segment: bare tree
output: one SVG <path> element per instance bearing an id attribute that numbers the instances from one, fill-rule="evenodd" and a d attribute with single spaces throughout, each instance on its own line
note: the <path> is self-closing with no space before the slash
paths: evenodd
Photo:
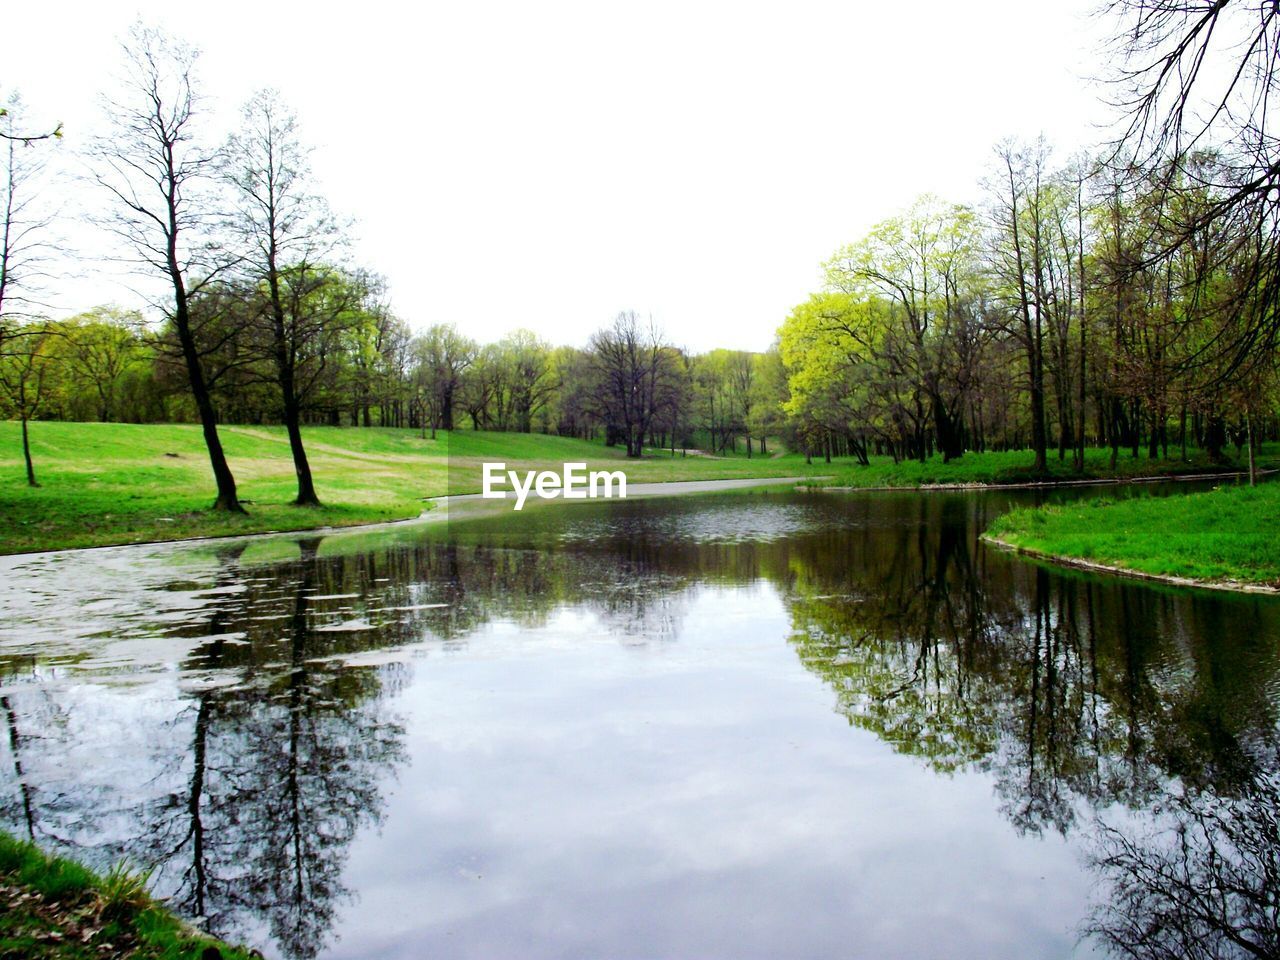
<path id="1" fill-rule="evenodd" d="M 1138 960 L 1224 960 L 1228 958 L 1274 958 L 1280 954 L 1280 846 L 1277 842 L 1277 825 L 1280 821 L 1280 786 L 1274 773 L 1262 772 L 1238 796 L 1222 796 L 1187 789 L 1166 799 L 1166 829 L 1133 835 L 1102 822 L 1091 858 L 1104 886 L 1086 931 L 1120 956 Z"/>
<path id="2" fill-rule="evenodd" d="M 1230 204 L 1267 190 L 1280 179 L 1280 151 L 1269 118 L 1270 97 L 1278 88 L 1274 61 L 1280 49 L 1280 5 L 1270 2 L 1228 2 L 1224 0 L 1110 0 L 1105 7 L 1120 22 L 1109 50 L 1114 68 L 1111 78 L 1118 93 L 1113 103 L 1124 112 L 1125 124 L 1114 144 L 1117 156 L 1128 154 L 1143 166 L 1152 167 L 1161 159 L 1187 157 L 1197 148 L 1230 145 L 1237 164 L 1233 194 L 1223 199 Z"/>
<path id="3" fill-rule="evenodd" d="M 995 270 L 1002 280 L 1004 297 L 1016 319 L 1011 326 L 1017 331 L 1027 359 L 1032 441 L 1035 474 L 1047 473 L 1047 433 L 1045 419 L 1045 384 L 1044 341 L 1048 298 L 1046 271 L 1049 226 L 1047 222 L 1047 145 L 1040 139 L 1026 149 L 1008 141 L 997 148 L 1000 167 L 999 177 L 992 179 L 991 192 L 993 199 L 992 218 L 995 229 Z"/>
<path id="4" fill-rule="evenodd" d="M 1260 360 L 1266 360 L 1280 330 L 1280 139 L 1275 131 L 1271 98 L 1280 88 L 1276 64 L 1280 49 L 1280 5 L 1270 0 L 1110 0 L 1105 6 L 1118 23 L 1111 45 L 1112 80 L 1124 121 L 1109 160 L 1112 167 L 1131 170 L 1156 182 L 1162 201 L 1157 222 L 1160 241 L 1135 268 L 1174 258 L 1186 247 L 1194 248 L 1217 222 L 1237 220 L 1246 222 L 1219 251 L 1218 265 L 1242 272 L 1240 313 L 1247 318 L 1229 337 L 1217 338 L 1200 359 L 1228 378 L 1242 368 L 1246 379 Z M 1189 192 L 1205 201 L 1189 205 L 1180 201 Z M 1206 151 L 1214 156 L 1212 164 L 1201 161 Z"/>
<path id="5" fill-rule="evenodd" d="M 0 120 L 4 121 L 0 128 L 0 139 L 14 144 L 29 146 L 45 140 L 62 138 L 63 126 L 60 122 L 51 130 L 39 133 L 33 133 L 16 129 L 12 123 L 11 111 L 15 104 L 16 96 L 10 95 L 8 107 L 0 107 Z"/>
<path id="6" fill-rule="evenodd" d="M 8 98 L 8 106 L 0 111 L 0 201 L 3 205 L 0 239 L 0 354 L 6 353 L 6 340 L 17 334 L 18 323 L 31 317 L 38 283 L 43 273 L 42 263 L 47 247 L 47 232 L 53 218 L 36 204 L 37 186 L 44 170 L 44 150 L 32 149 L 32 143 L 44 137 L 19 137 L 14 126 L 16 117 L 21 111 L 21 99 L 15 93 Z"/>
<path id="7" fill-rule="evenodd" d="M 214 509 L 243 513 L 218 433 L 216 415 L 190 301 L 228 265 L 224 255 L 206 242 L 214 213 L 207 197 L 218 155 L 196 139 L 200 107 L 192 76 L 198 53 L 192 48 L 140 23 L 135 24 L 123 46 L 126 59 L 125 97 L 107 104 L 112 129 L 92 147 L 93 178 L 112 199 L 112 212 L 103 223 L 131 249 L 131 262 L 166 279 L 170 294 L 163 307 L 177 336 L 217 487 Z"/>
<path id="8" fill-rule="evenodd" d="M 262 325 L 281 398 L 282 411 L 297 476 L 296 505 L 319 506 L 300 428 L 303 386 L 299 381 L 299 356 L 341 313 L 325 309 L 328 300 L 309 295 L 325 283 L 327 273 L 320 262 L 332 254 L 339 240 L 338 227 L 323 198 L 309 190 L 308 151 L 298 139 L 296 118 L 274 90 L 257 92 L 244 107 L 242 129 L 228 141 L 226 175 L 233 187 L 236 200 L 233 227 L 245 243 L 246 253 L 243 263 L 251 280 L 263 287 Z"/>
<path id="9" fill-rule="evenodd" d="M 628 457 L 641 457 L 645 439 L 658 410 L 658 388 L 664 364 L 669 362 L 670 353 L 660 332 L 653 323 L 644 326 L 635 312 L 623 312 L 616 317 L 612 325 L 593 333 L 589 345 L 597 376 L 596 400 L 612 440 L 619 437 L 625 442 Z"/>

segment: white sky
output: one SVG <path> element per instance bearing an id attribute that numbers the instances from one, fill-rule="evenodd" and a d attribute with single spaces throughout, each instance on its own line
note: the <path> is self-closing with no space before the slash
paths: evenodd
<path id="1" fill-rule="evenodd" d="M 60 152 L 71 155 L 102 122 L 97 100 L 121 62 L 117 40 L 138 15 L 201 47 L 200 84 L 213 103 L 206 130 L 219 141 L 254 88 L 275 85 L 297 110 L 318 179 L 335 210 L 356 218 L 355 260 L 388 277 L 394 309 L 415 327 L 450 321 L 482 341 L 524 325 L 556 343 L 579 343 L 623 308 L 653 315 L 674 342 L 700 351 L 717 346 L 764 349 L 792 306 L 820 286 L 820 262 L 925 191 L 974 202 L 999 138 L 1046 133 L 1064 155 L 1101 137 L 1094 125 L 1109 116 L 1087 76 L 1097 72 L 1095 0 L 874 3 L 855 2 L 719 3 L 500 2 L 295 4 L 262 1 L 210 4 L 22 3 L 5 9 L 0 91 L 21 90 L 29 108 L 67 125 Z M 137 296 L 87 259 L 65 265 L 48 298 L 61 314 L 105 302 L 139 305 Z M 72 223 L 86 186 L 60 187 Z M 93 244 L 72 225 L 78 247 Z"/>

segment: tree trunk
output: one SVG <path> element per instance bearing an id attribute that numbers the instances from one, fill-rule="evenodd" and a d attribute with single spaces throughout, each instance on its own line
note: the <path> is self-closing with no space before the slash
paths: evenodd
<path id="1" fill-rule="evenodd" d="M 1087 355 L 1087 312 L 1085 261 L 1084 219 L 1082 198 L 1083 180 L 1077 187 L 1077 240 L 1079 299 L 1079 342 L 1080 358 L 1079 362 L 1078 423 L 1074 468 L 1077 473 L 1083 473 L 1085 465 L 1086 424 L 1087 420 L 1086 389 Z"/>
<path id="2" fill-rule="evenodd" d="M 1035 457 L 1033 472 L 1039 475 L 1047 473 L 1047 441 L 1045 419 L 1041 317 L 1040 311 L 1042 302 L 1039 285 L 1036 290 L 1036 314 L 1033 322 L 1030 296 L 1027 289 L 1025 264 L 1019 226 L 1018 191 L 1011 162 L 1009 168 L 1012 243 L 1018 280 L 1021 311 L 1030 385 L 1030 401 L 1032 425 L 1032 443 Z M 1039 282 L 1039 259 L 1037 255 L 1036 268 Z"/>
<path id="3" fill-rule="evenodd" d="M 286 426 L 297 479 L 297 494 L 294 504 L 300 506 L 322 506 L 315 491 L 311 470 L 301 436 L 298 409 L 296 403 L 289 403 L 286 409 Z"/>
<path id="4" fill-rule="evenodd" d="M 444 391 L 441 399 L 440 418 L 440 425 L 442 429 L 451 430 L 454 428 L 454 399 L 452 390 Z"/>
<path id="5" fill-rule="evenodd" d="M 934 395 L 932 399 L 933 412 L 938 446 L 943 454 L 945 464 L 964 455 L 963 431 L 957 418 L 951 415 L 941 397 Z"/>
<path id="6" fill-rule="evenodd" d="M 28 417 L 25 410 L 22 413 L 21 420 L 23 451 L 26 469 L 27 481 L 29 487 L 38 487 L 39 484 L 36 479 L 30 450 L 28 430 Z"/>
<path id="7" fill-rule="evenodd" d="M 1205 429 L 1204 446 L 1212 463 L 1220 463 L 1223 459 L 1223 447 L 1226 441 L 1225 431 L 1221 416 L 1215 412 L 1209 415 Z"/>
<path id="8" fill-rule="evenodd" d="M 201 360 L 190 324 L 190 317 L 185 286 L 180 270 L 176 266 L 176 250 L 171 238 L 170 251 L 170 276 L 175 292 L 175 325 L 181 346 L 193 396 L 201 423 L 203 436 L 208 452 L 217 490 L 213 509 L 237 513 L 245 512 L 238 499 L 235 479 L 227 463 L 217 430 L 216 415 L 204 375 Z"/>
<path id="9" fill-rule="evenodd" d="M 274 356 L 284 415 L 297 481 L 297 494 L 293 504 L 301 506 L 320 506 L 300 431 L 300 403 L 295 376 L 294 345 L 289 339 L 280 287 L 280 281 L 273 244 L 268 261 L 268 282 L 271 299 L 274 345 Z M 367 421 L 369 410 L 366 402 L 364 413 Z"/>
<path id="10" fill-rule="evenodd" d="M 1249 486 L 1256 486 L 1257 476 L 1255 449 L 1255 433 L 1252 422 L 1252 418 L 1247 411 L 1245 416 L 1248 448 L 1248 464 Z"/>

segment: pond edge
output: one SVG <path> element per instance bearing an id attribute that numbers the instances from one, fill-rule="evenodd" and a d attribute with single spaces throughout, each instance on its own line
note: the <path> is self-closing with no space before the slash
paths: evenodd
<path id="1" fill-rule="evenodd" d="M 1041 481 L 1009 484 L 976 482 L 972 483 L 902 485 L 894 486 L 836 486 L 814 485 L 807 481 L 825 479 L 821 477 L 789 477 L 731 478 L 731 482 L 739 484 L 781 485 L 794 482 L 794 489 L 804 493 L 971 492 L 994 490 L 1047 489 L 1229 479 L 1247 478 L 1248 472 L 1216 472 L 1187 475 L 1163 475 L 1140 477 Z M 419 498 L 427 506 L 419 515 L 399 519 L 240 533 L 130 541 L 63 548 L 22 550 L 10 553 L 0 552 L 0 558 L 30 558 L 44 555 L 159 545 L 193 544 L 244 539 L 269 538 L 311 533 L 334 534 L 420 524 L 448 519 L 447 513 L 436 509 L 453 501 L 476 499 L 478 494 L 454 494 Z M 713 491 L 707 490 L 664 493 L 645 493 L 640 496 L 680 496 Z M 1137 572 L 1101 566 L 1097 569 L 1137 576 Z M 725 482 L 724 481 L 667 481 L 672 484 Z M 1280 473 L 1280 469 L 1258 471 L 1258 476 Z M 1206 585 L 1203 581 L 1185 579 L 1184 585 Z M 1280 593 L 1280 589 L 1264 588 L 1266 592 Z M 1233 586 L 1223 586 L 1216 589 L 1241 589 Z M 1054 556 L 1045 554 L 1043 558 L 1053 560 Z M 1001 544 L 1015 550 L 1023 549 Z"/>
<path id="2" fill-rule="evenodd" d="M 982 482 L 877 486 L 832 486 L 798 485 L 797 489 L 809 492 L 843 492 L 949 491 L 1024 490 L 1103 486 L 1115 486 L 1248 478 L 1248 471 L 1216 471 L 1193 474 L 1173 474 L 1127 477 L 1070 479 L 1005 483 L 990 483 Z M 1257 477 L 1267 476 L 1280 472 L 1276 469 L 1256 470 Z"/>
<path id="3" fill-rule="evenodd" d="M 1173 575 L 1154 574 L 1114 565 L 1042 551 L 1012 543 L 989 533 L 983 533 L 979 538 L 983 543 L 1017 555 L 1063 567 L 1168 585 L 1249 594 L 1275 596 L 1280 595 L 1280 587 L 1254 582 L 1229 580 L 1213 581 Z"/>

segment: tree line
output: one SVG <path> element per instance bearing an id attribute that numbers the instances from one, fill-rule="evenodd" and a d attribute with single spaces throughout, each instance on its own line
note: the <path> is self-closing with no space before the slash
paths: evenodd
<path id="1" fill-rule="evenodd" d="M 1196 174 L 1172 178 L 1165 169 L 1118 168 L 1079 158 L 1055 168 L 1044 140 L 1000 145 L 982 208 L 952 204 L 928 195 L 835 253 L 825 264 L 826 287 L 795 308 L 781 329 L 780 345 L 791 391 L 784 408 L 813 443 L 835 445 L 865 461 L 870 452 L 923 459 L 936 451 L 949 460 L 970 450 L 1031 448 L 1035 472 L 1044 473 L 1051 453 L 1082 470 L 1086 445 L 1110 446 L 1113 465 L 1120 451 L 1168 458 L 1171 443 L 1184 457 L 1190 444 L 1219 459 L 1229 438 L 1250 444 L 1276 433 L 1275 305 L 1258 276 L 1274 255 L 1241 213 L 1214 217 L 1201 215 L 1220 201 L 1205 172 L 1222 161 L 1209 151 L 1190 158 Z"/>
<path id="2" fill-rule="evenodd" d="M 298 481 L 297 504 L 319 504 L 301 432 L 303 424 L 376 425 L 435 431 L 459 428 L 551 432 L 606 441 L 638 457 L 646 445 L 676 448 L 703 442 L 719 452 L 745 444 L 765 452 L 778 408 L 757 396 L 759 358 L 737 350 L 691 358 L 633 312 L 621 313 L 583 348 L 553 347 L 530 331 L 516 330 L 496 343 L 479 344 L 449 323 L 416 332 L 390 309 L 381 277 L 351 265 L 346 254 L 348 225 L 311 186 L 308 152 L 294 114 L 276 91 L 260 90 L 244 106 L 239 127 L 217 144 L 201 129 L 204 115 L 196 78 L 196 50 L 140 23 L 123 44 L 126 84 L 109 106 L 109 131 L 88 150 L 87 165 L 105 203 L 93 223 L 113 236 L 134 267 L 158 280 L 166 292 L 152 303 L 163 322 L 149 325 L 140 312 L 104 307 L 55 323 L 44 318 L 36 295 L 49 246 L 48 219 L 23 219 L 37 205 L 43 156 L 28 149 L 48 136 L 14 133 L 21 111 L 16 99 L 2 118 L 9 133 L 0 312 L 0 405 L 21 423 L 29 484 L 37 485 L 27 430 L 32 418 L 199 422 L 218 489 L 215 508 L 242 511 L 218 432 L 219 422 L 281 423 L 287 430 Z"/>
<path id="3" fill-rule="evenodd" d="M 16 98 L 0 114 L 5 219 L 0 258 L 0 403 L 22 422 L 29 484 L 37 483 L 26 436 L 31 418 L 191 420 L 201 423 L 222 510 L 242 510 L 216 428 L 220 422 L 282 423 L 288 432 L 302 505 L 319 503 L 300 430 L 304 424 L 378 425 L 432 431 L 462 428 L 546 432 L 602 440 L 638 457 L 648 448 L 767 452 L 770 439 L 812 456 L 962 457 L 967 451 L 1031 449 L 1036 473 L 1045 473 L 1052 453 L 1081 471 L 1089 444 L 1156 458 L 1198 446 L 1216 460 L 1230 441 L 1249 450 L 1277 433 L 1276 302 L 1280 286 L 1280 155 L 1264 109 L 1275 80 L 1269 54 L 1280 38 L 1280 14 L 1268 7 L 1256 19 L 1232 6 L 1115 0 L 1114 80 L 1127 127 L 1098 153 L 1055 164 L 1045 140 L 998 145 L 980 205 L 959 205 L 929 195 L 834 253 L 824 266 L 825 286 L 791 311 L 770 351 L 688 353 L 635 313 L 623 312 L 580 347 L 551 345 L 527 330 L 481 345 L 450 323 L 416 331 L 390 308 L 380 277 L 349 263 L 346 224 L 314 190 L 296 118 L 277 92 L 262 90 L 245 103 L 239 126 L 219 141 L 204 132 L 194 49 L 139 23 L 124 44 L 127 83 L 107 106 L 110 128 L 86 157 L 106 209 L 93 219 L 167 292 L 154 302 L 164 320 L 152 327 L 137 314 L 108 307 L 56 323 L 42 319 L 37 294 L 51 221 L 37 201 L 42 153 L 62 130 L 22 129 Z M 1209 60 L 1228 69 L 1226 87 L 1209 88 L 1198 67 Z M 1225 54 L 1212 38 L 1232 37 Z"/>
<path id="4" fill-rule="evenodd" d="M 546 433 L 606 442 L 639 457 L 645 448 L 769 454 L 768 440 L 785 432 L 777 388 L 784 383 L 776 355 L 722 349 L 696 356 L 669 344 L 658 329 L 632 312 L 621 313 L 583 348 L 555 346 L 529 330 L 516 330 L 493 343 L 481 344 L 451 324 L 437 324 L 417 332 L 386 306 L 376 279 L 332 268 L 310 296 L 324 299 L 325 310 L 307 309 L 318 322 L 291 359 L 298 424 L 406 428 L 433 438 L 438 430 L 464 429 Z M 199 419 L 174 333 L 168 324 L 153 330 L 139 312 L 104 306 L 63 320 L 41 322 L 4 361 L 0 396 L 17 415 L 32 419 L 116 422 L 191 422 Z M 194 299 L 192 313 L 210 393 L 220 423 L 282 424 L 282 402 L 269 338 L 252 323 L 253 292 L 223 287 Z"/>

